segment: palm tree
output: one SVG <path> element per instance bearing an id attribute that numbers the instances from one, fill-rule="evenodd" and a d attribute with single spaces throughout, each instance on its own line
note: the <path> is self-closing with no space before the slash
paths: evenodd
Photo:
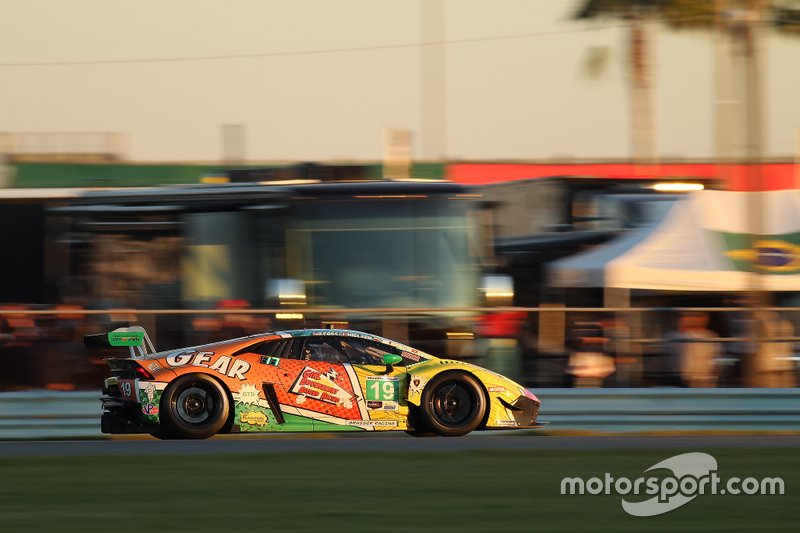
<path id="1" fill-rule="evenodd" d="M 753 27 L 762 22 L 769 22 L 780 32 L 800 35 L 800 0 L 581 0 L 578 9 L 572 15 L 577 20 L 621 19 L 628 22 L 629 66 L 631 85 L 632 154 L 634 160 L 654 160 L 655 149 L 653 140 L 650 63 L 649 58 L 647 22 L 658 21 L 674 29 L 716 29 L 721 41 L 728 39 L 731 54 L 743 58 L 746 86 L 740 91 L 746 104 L 744 111 L 748 126 L 746 143 L 750 148 L 748 160 L 760 158 L 760 112 L 758 108 L 759 88 L 757 41 Z M 728 124 L 717 124 L 717 138 L 730 129 Z M 718 149 L 717 157 L 724 158 L 732 156 Z M 730 114 L 717 110 L 718 115 Z M 718 64 L 717 75 L 719 79 L 720 68 Z M 723 59 L 718 56 L 717 64 Z"/>
<path id="2" fill-rule="evenodd" d="M 572 18 L 581 20 L 609 18 L 628 20 L 629 66 L 631 85 L 631 132 L 633 161 L 639 163 L 655 161 L 655 150 L 651 88 L 651 75 L 649 70 L 647 21 L 658 21 L 676 29 L 693 28 L 716 29 L 721 50 L 728 44 L 731 55 L 744 71 L 744 86 L 738 91 L 743 102 L 744 135 L 746 150 L 743 158 L 747 163 L 750 185 L 755 190 L 762 190 L 760 170 L 762 147 L 759 62 L 756 25 L 769 20 L 777 30 L 790 33 L 800 33 L 800 0 L 583 0 Z M 717 99 L 716 116 L 717 157 L 721 160 L 727 155 L 723 138 L 731 128 L 724 121 L 729 113 L 720 107 L 724 100 L 718 92 L 726 86 L 721 77 L 721 57 L 716 57 Z M 745 381 L 751 386 L 761 386 L 763 382 L 754 370 L 758 367 L 757 356 L 761 343 L 759 329 L 754 319 L 751 334 L 755 339 L 755 349 L 743 359 Z M 760 195 L 750 195 L 748 210 L 754 237 L 762 232 Z M 758 274 L 754 270 L 751 302 L 754 307 L 766 306 L 771 298 L 762 289 Z"/>
<path id="3" fill-rule="evenodd" d="M 662 21 L 676 29 L 707 27 L 713 22 L 714 0 L 582 0 L 579 8 L 572 17 L 579 20 L 612 19 L 622 19 L 628 23 L 628 60 L 630 79 L 631 150 L 634 163 L 641 164 L 653 164 L 656 160 L 652 95 L 652 78 L 650 63 L 648 21 Z"/>

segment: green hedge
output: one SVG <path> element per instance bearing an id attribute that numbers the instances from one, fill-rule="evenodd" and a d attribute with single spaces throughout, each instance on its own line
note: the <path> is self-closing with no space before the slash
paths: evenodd
<path id="1" fill-rule="evenodd" d="M 59 187 L 98 187 L 141 186 L 198 183 L 203 175 L 218 170 L 223 167 L 208 165 L 159 165 L 137 164 L 81 164 L 59 163 L 21 163 L 16 165 L 16 173 L 14 179 L 14 186 L 20 188 Z"/>
<path id="2" fill-rule="evenodd" d="M 12 186 L 20 188 L 69 187 L 134 187 L 199 183 L 204 175 L 220 171 L 228 167 L 220 165 L 187 165 L 114 163 L 19 163 L 15 165 L 16 170 Z M 442 179 L 444 175 L 444 165 L 436 163 L 420 163 L 413 165 L 412 174 L 413 178 Z M 382 179 L 382 164 L 368 164 L 367 175 L 372 179 Z"/>

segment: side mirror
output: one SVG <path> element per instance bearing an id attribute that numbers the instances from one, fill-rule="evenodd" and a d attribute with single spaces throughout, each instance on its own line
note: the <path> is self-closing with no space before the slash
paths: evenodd
<path id="1" fill-rule="evenodd" d="M 385 372 L 386 374 L 390 373 L 393 369 L 393 365 L 398 364 L 402 362 L 402 357 L 392 354 L 387 353 L 383 355 L 383 361 L 386 366 Z"/>

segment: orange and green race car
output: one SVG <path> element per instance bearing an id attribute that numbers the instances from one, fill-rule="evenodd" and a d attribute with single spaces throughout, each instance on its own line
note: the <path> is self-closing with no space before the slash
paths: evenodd
<path id="1" fill-rule="evenodd" d="M 352 330 L 308 329 L 265 333 L 199 346 L 156 353 L 143 328 L 133 327 L 85 337 L 86 346 L 128 346 L 131 357 L 107 359 L 113 373 L 104 383 L 102 429 L 104 433 L 147 433 L 160 438 L 206 438 L 219 433 L 252 432 L 360 431 L 402 430 L 415 435 L 462 436 L 474 430 L 536 428 L 540 403 L 536 396 L 520 385 L 492 371 L 460 361 L 440 359 L 400 343 L 381 337 Z"/>

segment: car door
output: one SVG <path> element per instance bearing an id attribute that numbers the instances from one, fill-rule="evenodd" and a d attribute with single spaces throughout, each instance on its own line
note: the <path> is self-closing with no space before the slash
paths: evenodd
<path id="1" fill-rule="evenodd" d="M 351 429 L 357 429 L 366 414 L 366 407 L 357 379 L 350 366 L 348 357 L 337 338 L 333 336 L 310 336 L 303 339 L 299 359 L 285 362 L 282 366 L 286 371 L 280 373 L 281 382 L 287 397 L 285 411 L 312 420 L 314 431 L 331 431 Z"/>
<path id="2" fill-rule="evenodd" d="M 235 410 L 234 424 L 243 432 L 252 431 L 279 431 L 300 432 L 313 430 L 313 422 L 311 418 L 299 415 L 293 409 L 285 383 L 291 381 L 298 371 L 298 361 L 302 340 L 289 338 L 259 342 L 236 353 L 240 357 L 246 357 L 253 362 L 251 371 L 248 376 L 248 383 L 244 383 L 238 391 L 233 391 Z"/>
<path id="3" fill-rule="evenodd" d="M 399 350 L 375 340 L 352 336 L 344 336 L 339 339 L 341 348 L 348 356 L 350 370 L 354 375 L 354 379 L 363 399 L 365 409 L 361 411 L 362 417 L 361 425 L 366 429 L 379 430 L 403 429 L 407 428 L 408 406 L 407 402 L 408 376 L 405 366 L 405 360 L 388 368 L 384 361 L 384 354 L 401 355 Z"/>

